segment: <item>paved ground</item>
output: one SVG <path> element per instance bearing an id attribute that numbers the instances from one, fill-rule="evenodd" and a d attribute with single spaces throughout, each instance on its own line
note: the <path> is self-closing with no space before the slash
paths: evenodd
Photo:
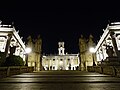
<path id="1" fill-rule="evenodd" d="M 18 75 L 16 75 L 9 77 L 1 79 L 0 80 L 0 90 L 120 90 L 120 78 L 112 77 L 108 75 L 106 75 L 95 73 L 86 72 L 74 71 L 43 71 L 43 72 L 25 73 Z"/>

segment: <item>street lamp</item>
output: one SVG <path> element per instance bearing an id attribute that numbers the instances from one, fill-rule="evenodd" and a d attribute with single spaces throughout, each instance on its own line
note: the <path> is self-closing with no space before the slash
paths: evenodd
<path id="1" fill-rule="evenodd" d="M 94 58 L 95 49 L 92 47 L 88 50 L 92 53 L 93 65 L 94 66 L 96 66 Z"/>
<path id="2" fill-rule="evenodd" d="M 32 51 L 31 48 L 27 47 L 25 50 L 26 57 L 25 61 L 26 60 L 25 66 L 28 66 L 28 54 Z"/>

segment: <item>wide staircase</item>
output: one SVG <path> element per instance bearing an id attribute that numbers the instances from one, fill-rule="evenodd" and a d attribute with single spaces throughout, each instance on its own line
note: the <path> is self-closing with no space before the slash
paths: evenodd
<path id="1" fill-rule="evenodd" d="M 10 77 L 0 79 L 0 90 L 120 90 L 120 78 L 109 76 L 111 75 L 107 75 L 96 73 L 87 72 L 79 71 L 39 71 L 41 72 L 25 73 L 18 75 L 14 75 Z"/>

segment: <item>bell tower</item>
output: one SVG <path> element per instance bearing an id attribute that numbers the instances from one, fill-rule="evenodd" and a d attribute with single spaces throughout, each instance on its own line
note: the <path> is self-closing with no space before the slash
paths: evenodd
<path id="1" fill-rule="evenodd" d="M 58 49 L 59 55 L 65 55 L 64 52 L 65 50 L 64 46 L 64 42 L 58 42 L 59 48 Z"/>

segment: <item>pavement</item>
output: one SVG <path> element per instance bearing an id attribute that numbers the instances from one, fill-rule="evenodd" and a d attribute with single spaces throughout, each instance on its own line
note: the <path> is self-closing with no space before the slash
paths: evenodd
<path id="1" fill-rule="evenodd" d="M 0 90 L 120 90 L 120 78 L 109 76 L 111 75 L 105 75 L 97 73 L 90 72 L 74 71 L 40 71 L 42 72 L 25 73 L 18 75 L 14 75 L 10 77 L 5 78 L 1 78 L 0 81 Z"/>

